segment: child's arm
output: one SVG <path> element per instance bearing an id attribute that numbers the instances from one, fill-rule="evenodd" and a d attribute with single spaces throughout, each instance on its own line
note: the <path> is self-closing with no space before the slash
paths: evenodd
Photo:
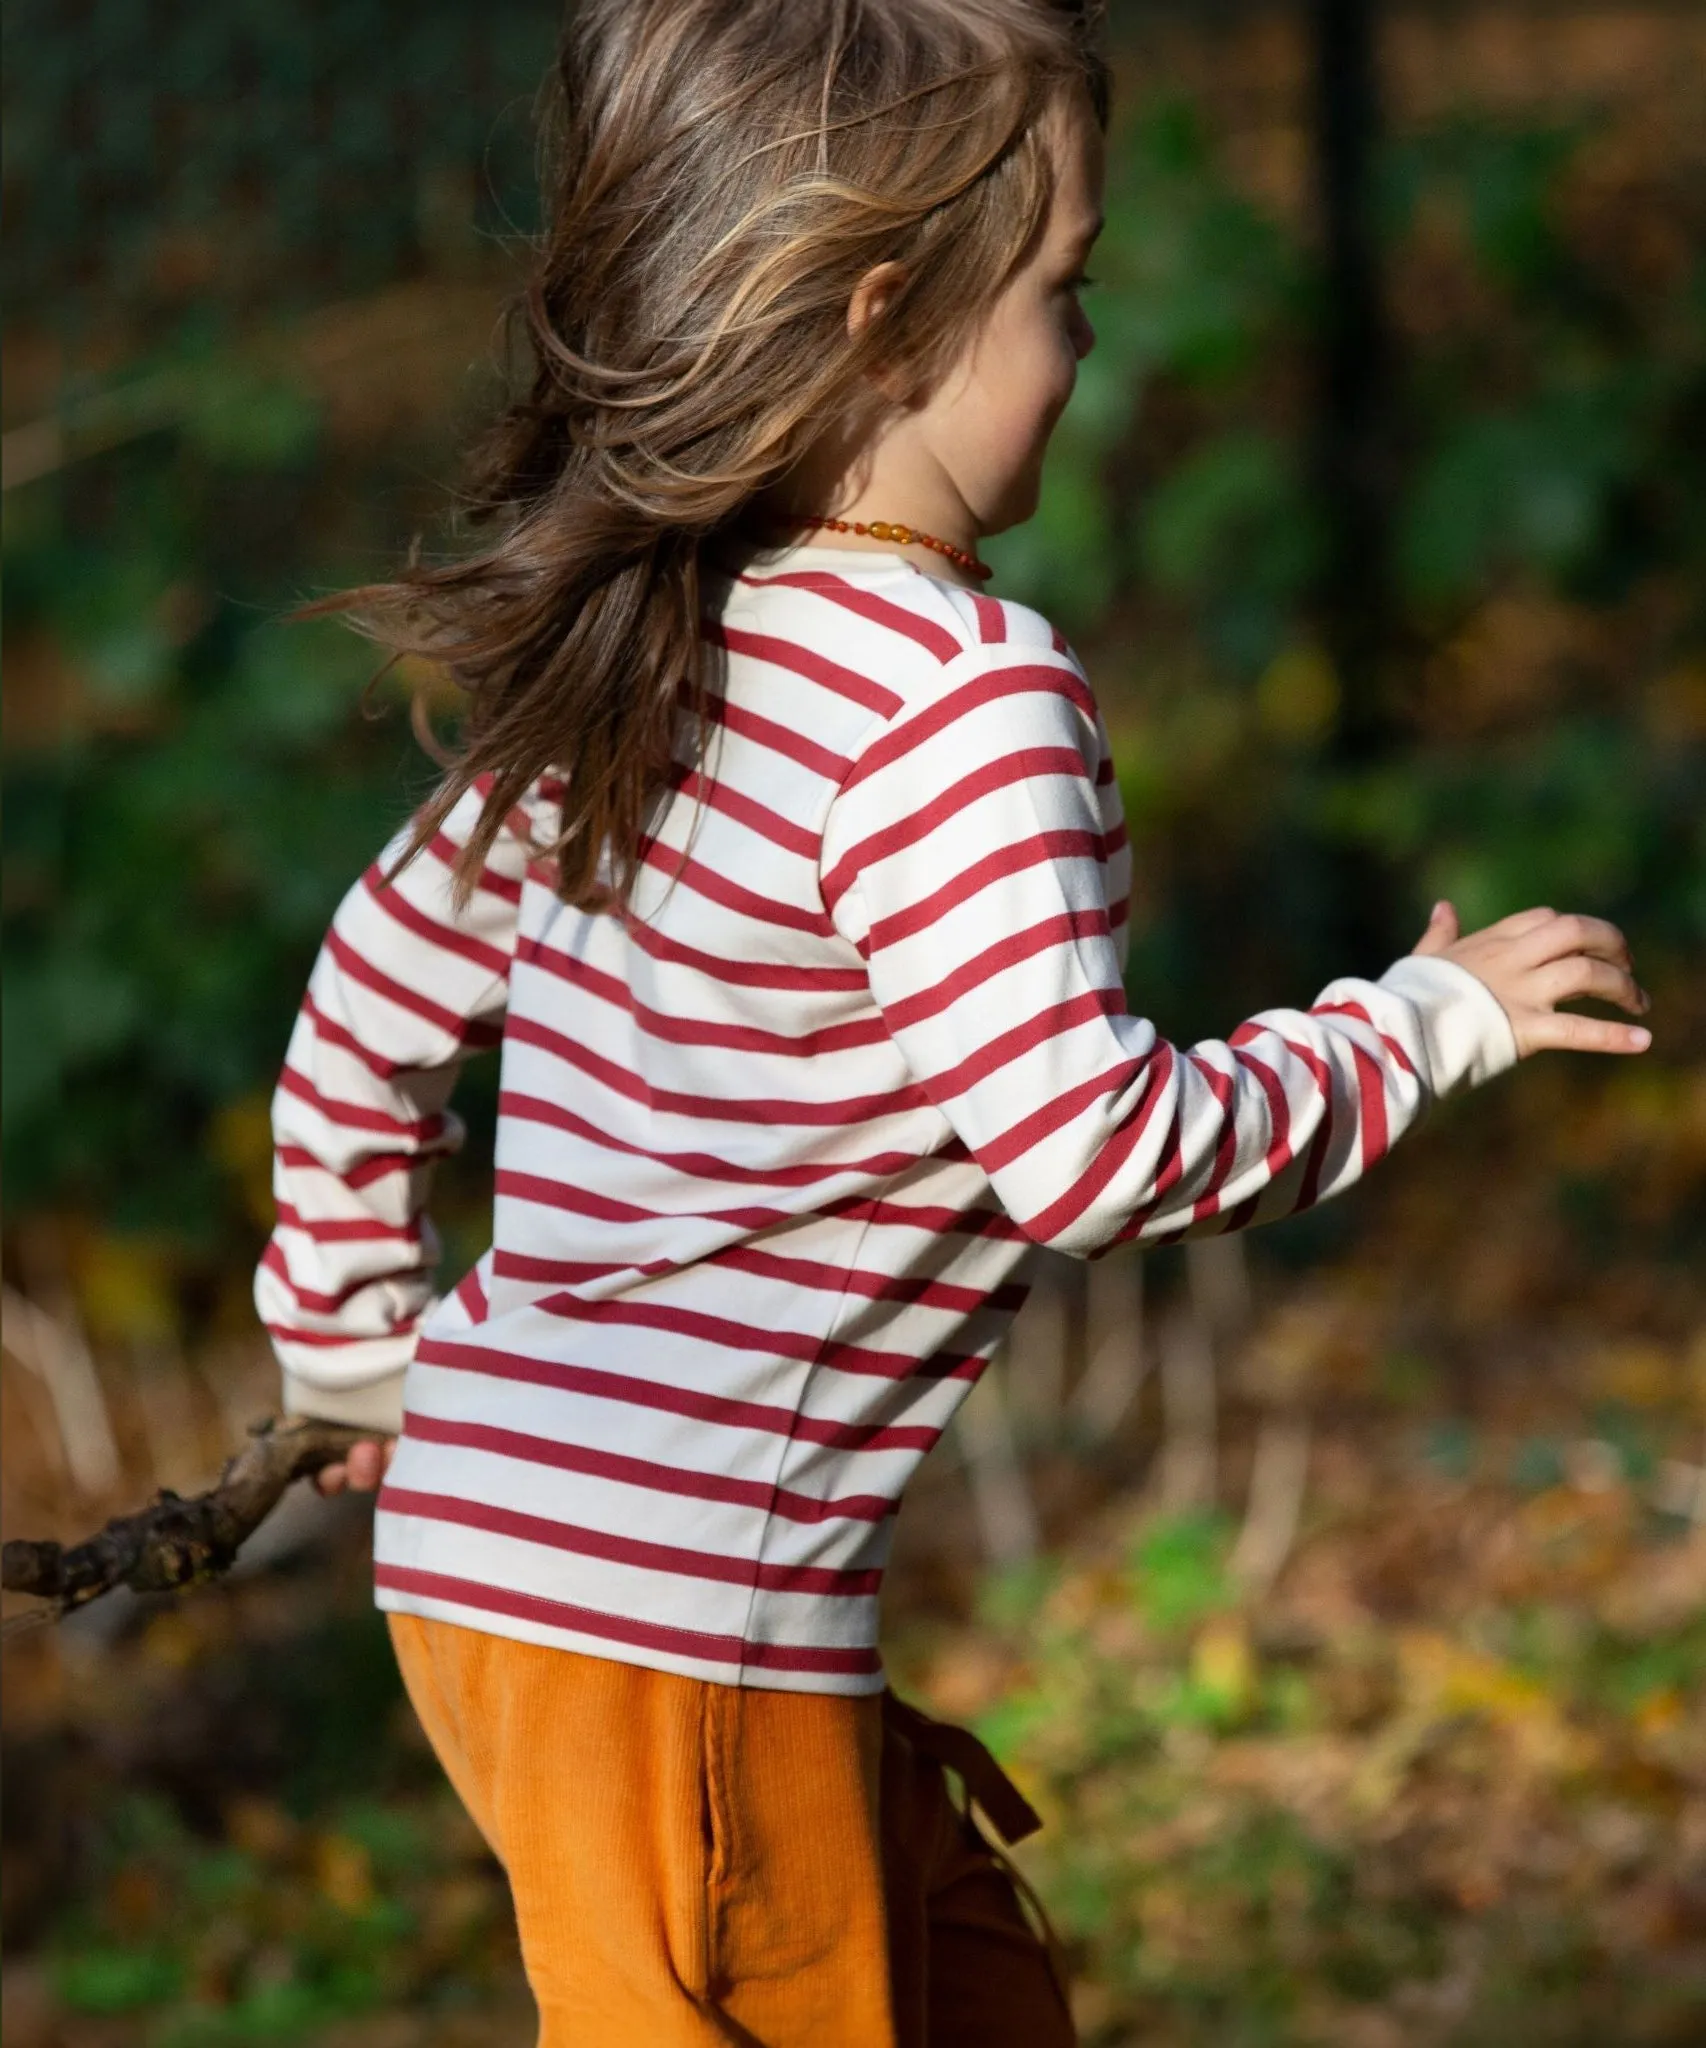
<path id="1" fill-rule="evenodd" d="M 1117 1241 L 1218 1232 L 1284 1216 L 1344 1189 L 1382 1155 L 1433 1099 L 1490 1077 L 1520 1056 L 1509 1018 L 1485 982 L 1456 961 L 1408 955 L 1377 980 L 1335 980 L 1308 1009 L 1266 1009 L 1220 1040 L 1177 1049 L 1126 1008 L 1119 939 L 1130 860 L 1100 722 L 1082 673 L 1068 653 L 1009 643 L 971 649 L 955 658 L 928 701 L 910 706 L 865 745 L 830 810 L 822 860 L 824 900 L 838 927 L 866 956 L 872 990 L 914 1074 L 988 1173 L 1004 1205 L 1034 1239 L 1084 1255 Z"/>
<path id="2" fill-rule="evenodd" d="M 401 1382 L 431 1290 L 440 1245 L 423 1205 L 435 1161 L 461 1144 L 463 1127 L 447 1106 L 463 1058 L 500 1038 L 526 854 L 527 813 L 514 812 L 495 844 L 480 884 L 460 915 L 451 903 L 451 863 L 477 823 L 484 787 L 478 784 L 452 809 L 438 838 L 388 885 L 382 880 L 409 837 L 405 826 L 341 902 L 314 966 L 272 1105 L 277 1224 L 255 1277 L 255 1303 L 282 1366 L 284 1410 L 393 1433 L 401 1426 Z"/>

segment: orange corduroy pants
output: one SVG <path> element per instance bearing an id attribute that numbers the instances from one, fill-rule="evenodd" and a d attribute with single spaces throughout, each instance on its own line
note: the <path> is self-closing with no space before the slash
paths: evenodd
<path id="1" fill-rule="evenodd" d="M 1017 1794 L 971 1737 L 884 1696 L 844 1697 L 728 1686 L 518 1641 L 420 1616 L 389 1614 L 392 1641 L 414 1710 L 457 1792 L 505 1869 L 516 1909 L 523 1961 L 540 2013 L 539 2048 L 1068 2048 L 1074 2037 L 1052 1938 L 1034 1929 L 1009 1866 L 951 1794 L 946 1764 L 1009 1837 L 1036 1823 Z"/>

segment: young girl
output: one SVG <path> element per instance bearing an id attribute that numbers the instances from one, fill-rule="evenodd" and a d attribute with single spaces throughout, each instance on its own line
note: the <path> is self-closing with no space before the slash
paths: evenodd
<path id="1" fill-rule="evenodd" d="M 278 1227 L 256 1281 L 292 1410 L 374 1429 L 325 1484 L 376 1485 L 376 1585 L 412 1701 L 452 1781 L 507 1869 L 545 2043 L 826 2047 L 1069 2042 L 1073 2032 L 1053 1962 L 998 1852 L 950 1795 L 946 1764 L 1009 1838 L 1035 1820 L 973 1741 L 887 1696 L 876 1643 L 878 1588 L 901 1492 L 1004 1336 L 1040 1244 L 1082 1255 L 1270 1221 L 1343 1190 L 1436 1100 L 1547 1046 L 1635 1052 L 1645 1032 L 1556 1010 L 1584 994 L 1646 1008 L 1614 928 L 1536 908 L 1464 939 L 1443 905 L 1412 956 L 1185 1049 L 1127 1010 L 1122 983 L 1129 859 L 1107 739 L 1079 662 L 1044 617 L 987 591 L 977 544 L 1034 511 L 1044 450 L 1094 336 L 1077 299 L 1097 221 L 1108 83 L 1084 0 L 582 0 L 561 53 L 547 236 L 524 305 L 535 370 L 488 445 L 476 499 L 491 545 L 336 600 L 381 640 L 443 662 L 470 693 L 460 749 L 435 796 L 344 899 L 316 963 L 276 1098 Z M 463 1056 L 502 1043 L 493 1246 L 439 1299 L 425 1181 L 461 1133 L 446 1105 Z"/>

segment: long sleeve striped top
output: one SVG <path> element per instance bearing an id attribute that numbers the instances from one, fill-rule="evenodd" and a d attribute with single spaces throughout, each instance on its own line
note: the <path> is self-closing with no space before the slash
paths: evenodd
<path id="1" fill-rule="evenodd" d="M 1039 613 L 931 577 L 901 556 L 799 544 L 732 564 L 709 585 L 703 630 L 714 651 L 710 743 L 663 808 L 630 905 L 594 915 L 564 905 L 537 856 L 555 798 L 544 783 L 510 819 L 468 908 L 452 911 L 449 862 L 474 825 L 481 793 L 465 797 L 432 847 L 387 883 L 398 839 L 346 895 L 315 963 L 274 1100 L 276 1227 L 256 1276 L 256 1303 L 283 1365 L 285 1408 L 400 1433 L 375 1514 L 378 1605 L 734 1684 L 857 1693 L 881 1688 L 876 1601 L 899 1498 L 1022 1305 L 1038 1245 L 1088 1255 L 1278 1219 L 1346 1188 L 1439 1096 L 1490 1077 L 1517 1057 L 1507 1018 L 1485 985 L 1452 962 L 1406 956 L 1378 979 L 1339 979 L 1307 1007 L 1263 1010 L 1222 1040 L 1177 1047 L 1128 1007 L 1122 981 L 1130 859 L 1106 732 L 1079 661 Z M 462 1135 L 448 1098 L 465 1055 L 501 1045 L 492 1246 L 448 1294 L 433 1294 L 438 1245 L 424 1206 L 432 1166 Z"/>

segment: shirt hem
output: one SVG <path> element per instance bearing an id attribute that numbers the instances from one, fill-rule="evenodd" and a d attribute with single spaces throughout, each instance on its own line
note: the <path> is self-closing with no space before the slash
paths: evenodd
<path id="1" fill-rule="evenodd" d="M 496 1636 L 661 1671 L 704 1682 L 734 1687 L 845 1696 L 867 1696 L 882 1693 L 888 1684 L 883 1670 L 858 1674 L 805 1672 L 706 1659 L 594 1636 L 522 1616 L 469 1607 L 461 1602 L 376 1584 L 373 1603 L 380 1611 L 410 1614 L 462 1626 Z M 766 1647 L 754 1643 L 755 1653 Z"/>

